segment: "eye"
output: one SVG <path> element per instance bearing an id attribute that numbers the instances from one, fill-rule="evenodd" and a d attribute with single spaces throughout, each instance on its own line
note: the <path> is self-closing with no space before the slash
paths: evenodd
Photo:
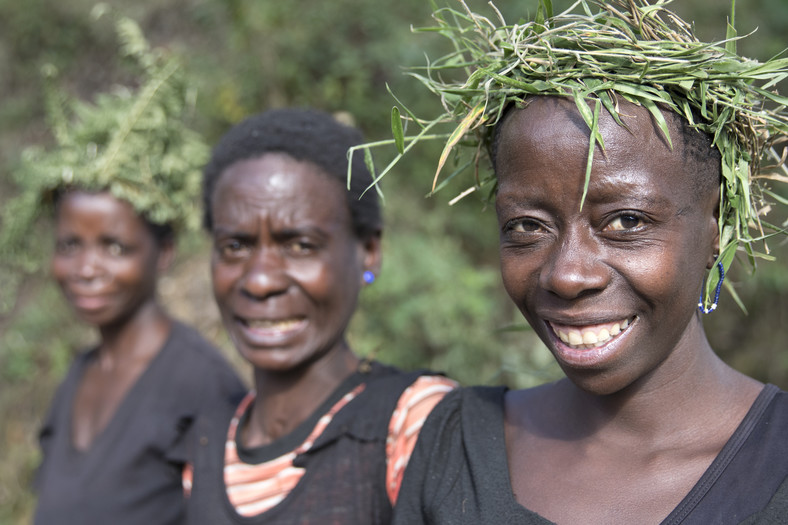
<path id="1" fill-rule="evenodd" d="M 637 214 L 629 212 L 618 215 L 615 217 L 604 227 L 604 231 L 623 231 L 636 229 L 643 226 L 645 222 L 643 218 Z"/>
<path id="2" fill-rule="evenodd" d="M 543 225 L 538 221 L 528 218 L 519 218 L 507 222 L 504 228 L 505 233 L 511 232 L 520 233 L 534 233 L 544 230 Z"/>
<path id="3" fill-rule="evenodd" d="M 294 239 L 286 243 L 286 250 L 291 253 L 295 255 L 307 255 L 312 253 L 318 249 L 317 244 L 309 240 L 305 239 Z"/>
<path id="4" fill-rule="evenodd" d="M 125 246 L 118 242 L 111 242 L 106 245 L 106 250 L 109 255 L 115 257 L 119 257 L 125 254 L 127 251 Z"/>
<path id="5" fill-rule="evenodd" d="M 56 241 L 55 250 L 56 254 L 64 256 L 75 254 L 79 247 L 79 243 L 74 239 L 60 239 Z"/>
<path id="6" fill-rule="evenodd" d="M 248 256 L 250 249 L 249 245 L 242 242 L 236 239 L 229 239 L 224 241 L 223 241 L 216 244 L 215 248 L 221 258 L 227 261 L 233 261 L 243 259 Z"/>

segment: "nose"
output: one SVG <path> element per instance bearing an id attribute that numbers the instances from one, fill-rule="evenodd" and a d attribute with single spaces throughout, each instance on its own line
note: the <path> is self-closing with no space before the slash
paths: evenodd
<path id="1" fill-rule="evenodd" d="M 244 295 L 257 299 L 263 299 L 286 292 L 289 284 L 285 258 L 274 248 L 258 248 L 248 261 L 241 282 L 241 290 Z"/>
<path id="2" fill-rule="evenodd" d="M 101 273 L 101 268 L 100 257 L 96 250 L 90 249 L 85 249 L 82 252 L 77 262 L 77 275 L 80 279 L 89 280 L 96 278 Z"/>
<path id="3" fill-rule="evenodd" d="M 541 287 L 563 299 L 570 300 L 575 299 L 601 291 L 609 284 L 610 276 L 609 268 L 602 260 L 602 251 L 593 241 L 591 233 L 581 232 L 567 232 L 554 247 L 551 255 L 540 274 L 540 283 Z"/>

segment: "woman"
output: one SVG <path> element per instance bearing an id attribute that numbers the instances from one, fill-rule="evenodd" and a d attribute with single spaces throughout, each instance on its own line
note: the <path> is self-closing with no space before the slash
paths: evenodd
<path id="1" fill-rule="evenodd" d="M 363 163 L 354 162 L 351 189 L 346 188 L 347 148 L 362 142 L 359 132 L 318 111 L 287 109 L 270 111 L 250 118 L 231 129 L 219 142 L 204 173 L 205 225 L 213 237 L 212 273 L 214 293 L 226 328 L 239 353 L 254 367 L 254 390 L 238 403 L 221 407 L 200 426 L 189 502 L 189 519 L 191 523 L 362 524 L 388 523 L 401 475 L 425 415 L 455 383 L 447 379 L 422 372 L 406 373 L 356 355 L 347 342 L 346 331 L 362 286 L 372 284 L 380 270 L 381 216 L 375 191 Z"/>
<path id="2" fill-rule="evenodd" d="M 736 248 L 728 227 L 746 209 L 731 198 L 736 186 L 728 180 L 730 159 L 744 159 L 745 146 L 731 142 L 731 124 L 717 121 L 713 106 L 689 108 L 697 100 L 687 89 L 710 89 L 704 95 L 715 98 L 722 88 L 742 89 L 747 70 L 730 67 L 718 85 L 710 64 L 707 85 L 686 83 L 674 92 L 669 72 L 657 70 L 669 49 L 656 9 L 604 5 L 600 14 L 541 20 L 484 43 L 507 44 L 515 67 L 479 64 L 481 71 L 505 71 L 514 85 L 531 87 L 486 98 L 489 114 L 501 116 L 486 123 L 497 184 L 495 203 L 499 226 L 501 273 L 508 294 L 558 362 L 567 377 L 526 391 L 477 387 L 453 392 L 433 411 L 422 432 L 403 483 L 394 523 L 583 523 L 783 523 L 788 506 L 788 394 L 735 371 L 716 356 L 703 331 L 701 315 L 716 308 L 722 276 Z M 748 140 L 767 140 L 753 147 L 752 166 L 735 162 L 735 178 L 754 174 L 763 147 L 788 129 L 786 113 L 756 109 L 759 122 L 750 121 L 746 105 L 735 116 Z M 653 79 L 644 68 L 632 77 L 643 86 L 638 90 L 623 84 L 622 48 L 636 57 L 655 40 L 660 40 Z M 673 54 L 670 64 L 699 50 L 708 62 L 742 60 L 675 37 L 684 54 Z M 531 65 L 546 62 L 539 53 L 554 53 L 558 45 L 574 56 L 564 62 L 552 55 L 546 82 Z M 708 272 L 719 276 L 713 306 L 706 307 L 704 284 Z M 656 85 L 669 94 L 659 106 L 632 93 L 646 94 Z M 497 77 L 487 82 L 485 96 L 508 82 Z M 587 54 L 594 67 L 578 65 L 580 54 Z M 624 38 L 614 41 L 610 34 L 623 27 Z M 739 98 L 765 96 L 754 91 Z"/>
<path id="3" fill-rule="evenodd" d="M 201 143 L 182 123 L 186 89 L 182 77 L 160 75 L 174 64 L 149 55 L 148 71 L 154 78 L 135 94 L 99 95 L 95 104 L 79 103 L 78 117 L 54 130 L 59 146 L 47 152 L 33 152 L 27 162 L 20 202 L 28 207 L 30 221 L 5 222 L 28 240 L 34 240 L 35 219 L 47 211 L 46 198 L 54 199 L 55 248 L 50 269 L 79 320 L 98 331 L 98 343 L 91 350 L 78 356 L 58 389 L 39 437 L 43 455 L 35 483 L 38 497 L 35 524 L 182 524 L 185 510 L 181 479 L 186 458 L 183 438 L 200 411 L 216 398 L 232 397 L 244 387 L 216 349 L 191 328 L 171 318 L 157 299 L 157 281 L 173 260 L 175 230 L 189 224 L 197 207 L 184 205 L 197 198 Z"/>
<path id="4" fill-rule="evenodd" d="M 182 523 L 185 503 L 179 478 L 186 461 L 181 440 L 198 413 L 214 398 L 229 398 L 244 387 L 219 352 L 193 329 L 171 318 L 157 301 L 157 279 L 173 258 L 173 239 L 169 229 L 151 223 L 137 213 L 132 205 L 106 192 L 89 192 L 72 189 L 60 196 L 56 213 L 56 247 L 51 271 L 79 319 L 97 329 L 101 340 L 94 349 L 78 356 L 56 394 L 40 436 L 43 458 L 37 477 L 38 502 L 35 523 Z"/>

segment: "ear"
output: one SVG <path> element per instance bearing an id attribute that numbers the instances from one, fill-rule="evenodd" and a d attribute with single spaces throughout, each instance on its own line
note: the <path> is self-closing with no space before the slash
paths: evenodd
<path id="1" fill-rule="evenodd" d="M 369 235 L 361 244 L 362 270 L 371 272 L 377 276 L 380 272 L 382 264 L 381 237 L 381 231 L 378 231 L 373 234 Z M 363 281 L 363 275 L 358 277 Z"/>
<path id="2" fill-rule="evenodd" d="M 716 200 L 716 204 L 714 212 L 709 220 L 709 235 L 711 239 L 710 252 L 706 267 L 708 269 L 714 268 L 716 260 L 720 253 L 720 238 L 719 215 L 719 195 Z"/>
<path id="3" fill-rule="evenodd" d="M 175 258 L 175 243 L 173 239 L 167 239 L 160 243 L 157 261 L 157 269 L 159 273 L 162 273 L 169 269 Z"/>

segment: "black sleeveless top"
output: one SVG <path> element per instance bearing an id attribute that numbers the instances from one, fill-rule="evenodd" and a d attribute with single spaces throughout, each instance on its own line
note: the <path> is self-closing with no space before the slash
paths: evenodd
<path id="1" fill-rule="evenodd" d="M 393 368 L 373 362 L 367 372 L 357 372 L 336 389 L 307 422 L 314 422 L 339 398 L 359 384 L 365 383 L 365 389 L 337 413 L 309 450 L 295 458 L 294 465 L 305 469 L 304 475 L 288 495 L 274 507 L 256 516 L 246 517 L 238 515 L 227 497 L 223 476 L 226 432 L 238 403 L 221 406 L 210 416 L 202 417 L 195 426 L 196 433 L 193 437 L 193 481 L 191 494 L 187 503 L 187 523 L 194 524 L 351 525 L 389 524 L 392 512 L 386 489 L 386 441 L 390 419 L 401 395 L 424 371 L 405 373 Z M 298 444 L 295 440 L 285 445 L 276 441 L 272 445 L 280 451 Z"/>

